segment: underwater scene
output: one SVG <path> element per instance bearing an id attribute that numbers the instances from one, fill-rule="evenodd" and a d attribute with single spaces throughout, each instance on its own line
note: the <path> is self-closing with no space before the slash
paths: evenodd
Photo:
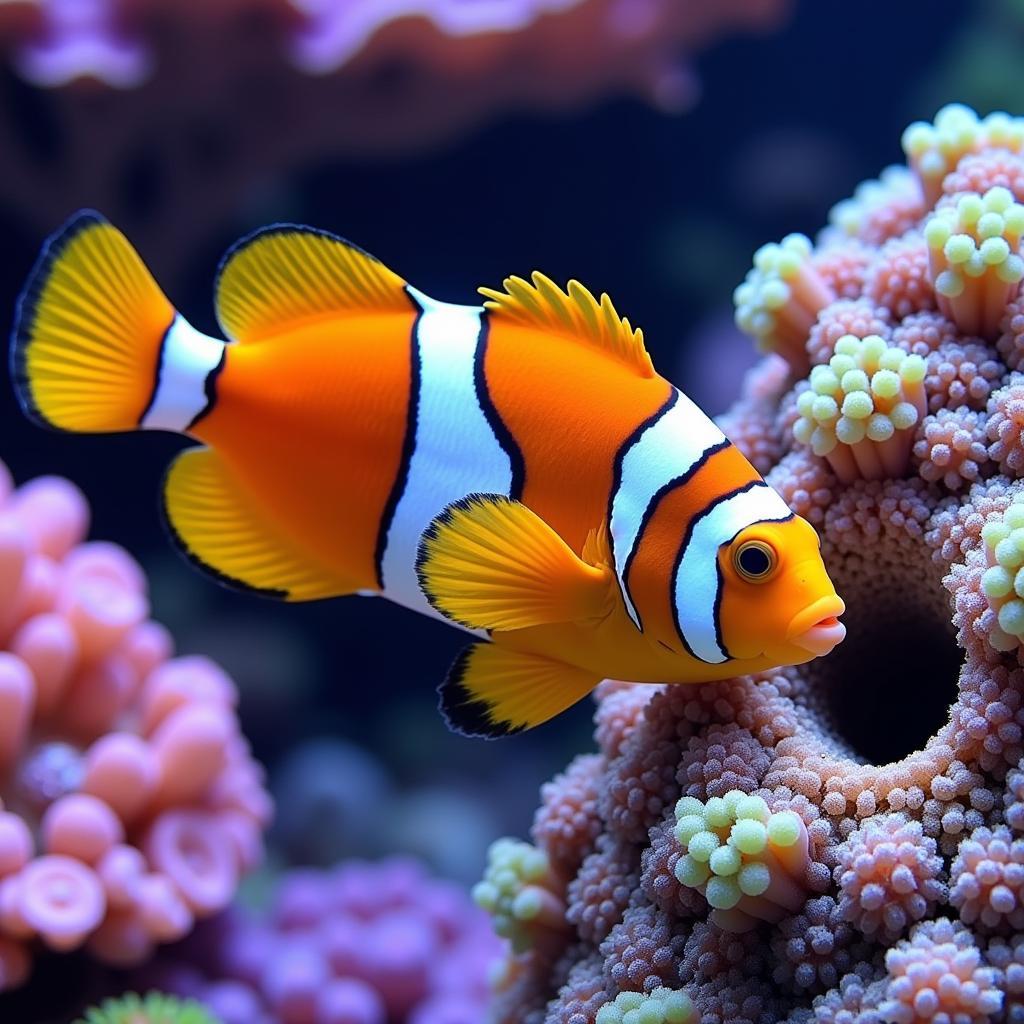
<path id="1" fill-rule="evenodd" d="M 0 389 L 0 1024 L 1024 1024 L 1024 1 L 845 4 L 772 0 L 0 0 L 0 319 L 9 340 Z"/>

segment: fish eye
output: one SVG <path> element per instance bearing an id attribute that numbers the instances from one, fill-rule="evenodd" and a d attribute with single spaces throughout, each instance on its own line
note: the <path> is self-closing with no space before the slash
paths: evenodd
<path id="1" fill-rule="evenodd" d="M 763 582 L 771 576 L 777 564 L 777 556 L 775 550 L 766 542 L 759 540 L 751 540 L 743 543 L 736 549 L 733 555 L 733 565 L 740 577 L 749 582 L 756 583 Z"/>

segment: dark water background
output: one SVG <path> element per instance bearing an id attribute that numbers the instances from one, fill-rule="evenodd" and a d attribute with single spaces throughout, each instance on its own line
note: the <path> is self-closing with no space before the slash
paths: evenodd
<path id="1" fill-rule="evenodd" d="M 670 118 L 634 100 L 613 98 L 572 116 L 506 113 L 453 143 L 412 158 L 314 165 L 230 213 L 236 227 L 191 256 L 170 297 L 198 328 L 215 331 L 210 295 L 216 261 L 235 236 L 277 219 L 304 221 L 345 235 L 382 259 L 419 288 L 446 301 L 472 301 L 475 287 L 538 268 L 560 281 L 573 276 L 612 295 L 620 311 L 644 328 L 657 367 L 709 405 L 736 386 L 736 363 L 708 355 L 719 322 L 756 246 L 795 229 L 813 234 L 824 222 L 830 206 L 900 156 L 899 135 L 910 119 L 932 117 L 937 107 L 973 88 L 957 68 L 963 37 L 995 4 L 803 0 L 781 32 L 728 38 L 695 59 L 703 94 L 692 113 Z M 539 782 L 590 743 L 589 703 L 532 734 L 494 745 L 451 737 L 436 712 L 434 689 L 464 641 L 460 633 L 381 601 L 348 599 L 303 606 L 268 604 L 221 590 L 176 559 L 161 531 L 156 509 L 159 480 L 179 441 L 161 434 L 90 438 L 45 433 L 22 419 L 6 381 L 0 383 L 0 450 L 19 480 L 48 471 L 68 476 L 84 489 L 93 505 L 95 537 L 117 539 L 139 558 L 153 579 L 154 615 L 172 627 L 183 650 L 211 652 L 243 685 L 242 719 L 259 755 L 272 767 L 301 740 L 324 734 L 352 737 L 377 751 L 402 781 L 469 787 L 501 808 L 502 828 L 525 831 Z M 8 322 L 17 293 L 43 239 L 10 209 L 0 211 L 0 320 Z M 982 103 L 1011 79 L 989 74 Z"/>

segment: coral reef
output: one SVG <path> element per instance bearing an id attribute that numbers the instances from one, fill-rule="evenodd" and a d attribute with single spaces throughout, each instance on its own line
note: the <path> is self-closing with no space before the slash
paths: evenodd
<path id="1" fill-rule="evenodd" d="M 66 952 L 82 948 L 101 961 L 121 965 L 143 961 L 156 945 L 179 939 L 200 919 L 222 910 L 233 898 L 240 876 L 262 858 L 262 828 L 270 817 L 270 802 L 235 717 L 235 686 L 214 664 L 201 657 L 171 658 L 171 639 L 164 628 L 149 620 L 145 577 L 127 552 L 109 543 L 84 543 L 90 511 L 74 486 L 58 478 L 40 478 L 15 490 L 5 468 L 0 467 L 0 822 L 0 991 L 25 982 L 37 951 Z"/>
<path id="2" fill-rule="evenodd" d="M 889 169 L 836 208 L 816 243 L 797 235 L 759 250 L 748 278 L 736 291 L 737 323 L 771 354 L 747 376 L 740 400 L 720 419 L 794 509 L 817 527 L 830 574 L 847 603 L 848 640 L 831 657 L 800 666 L 703 686 L 632 687 L 607 681 L 596 692 L 596 753 L 582 755 L 544 798 L 534 852 L 558 869 L 543 876 L 545 905 L 552 911 L 543 932 L 522 932 L 499 992 L 496 1019 L 506 1024 L 626 1020 L 640 1006 L 657 1022 L 666 990 L 686 997 L 706 1024 L 850 1024 L 1017 1021 L 1024 1008 L 1024 415 L 1021 185 L 1024 180 L 1024 120 L 997 113 L 984 118 L 956 105 L 904 134 L 908 167 Z"/>
<path id="3" fill-rule="evenodd" d="M 161 952 L 153 963 L 130 980 L 134 987 L 153 988 L 199 1001 L 223 1024 L 398 1024 L 480 1024 L 490 993 L 488 978 L 502 952 L 484 914 L 474 908 L 461 887 L 430 877 L 416 861 L 397 858 L 377 863 L 350 861 L 328 870 L 297 869 L 282 875 L 273 888 L 268 908 L 259 911 L 236 908 L 200 926 L 188 940 Z"/>
<path id="4" fill-rule="evenodd" d="M 0 4 L 0 48 L 31 85 L 0 92 L 0 205 L 35 231 L 49 230 L 77 206 L 96 206 L 132 235 L 165 281 L 231 216 L 282 175 L 323 157 L 392 155 L 434 146 L 494 114 L 517 108 L 571 110 L 608 93 L 635 93 L 670 111 L 686 108 L 696 96 L 695 77 L 685 57 L 733 29 L 768 30 L 782 21 L 786 0 L 721 0 L 713 5 L 669 0 L 499 0 L 413 0 L 398 4 L 364 0 L 262 0 L 258 2 L 172 3 L 165 0 L 16 0 Z M 36 131 L 25 131 L 25 111 L 46 130 L 47 146 L 36 145 Z M 141 181 L 147 202 L 140 204 L 126 180 Z"/>

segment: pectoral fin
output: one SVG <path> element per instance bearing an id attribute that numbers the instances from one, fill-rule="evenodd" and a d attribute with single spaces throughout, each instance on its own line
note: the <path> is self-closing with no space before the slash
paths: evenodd
<path id="1" fill-rule="evenodd" d="M 496 738 L 526 730 L 547 721 L 584 697 L 600 682 L 600 678 L 575 667 L 540 656 L 507 649 L 497 644 L 484 642 L 471 645 L 460 654 L 439 690 L 441 710 L 450 728 L 463 735 Z"/>
<path id="2" fill-rule="evenodd" d="M 417 572 L 423 593 L 438 612 L 472 629 L 512 630 L 547 624 L 592 620 L 607 614 L 614 598 L 614 579 L 606 565 L 591 565 L 576 555 L 554 529 L 523 504 L 499 495 L 472 495 L 448 507 L 423 534 L 417 560 Z"/>

